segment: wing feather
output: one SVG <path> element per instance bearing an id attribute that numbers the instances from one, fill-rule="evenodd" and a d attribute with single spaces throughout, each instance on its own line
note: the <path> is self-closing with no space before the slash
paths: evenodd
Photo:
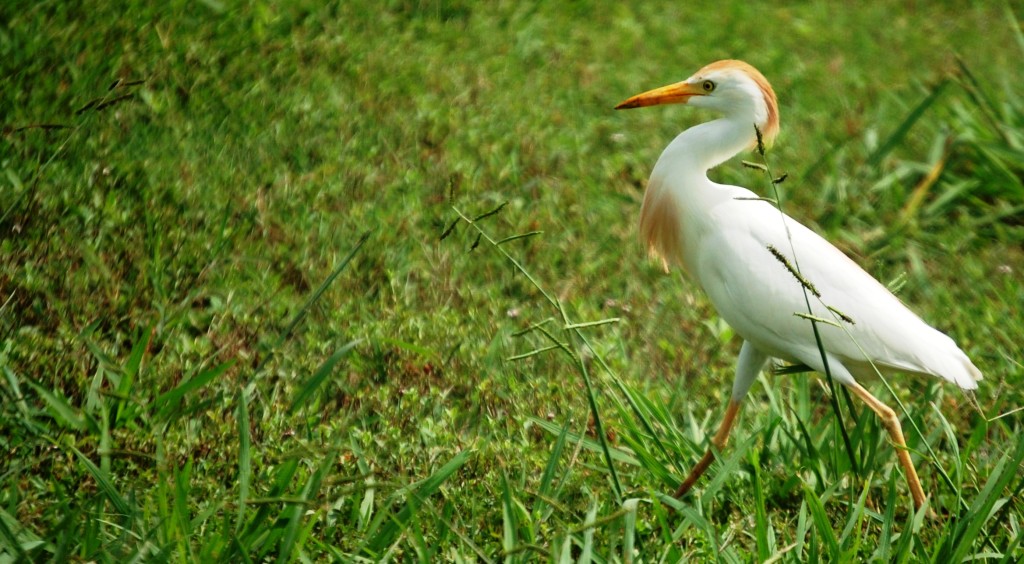
<path id="1" fill-rule="evenodd" d="M 710 226 L 699 244 L 696 276 L 721 315 L 739 334 L 766 352 L 787 360 L 811 363 L 819 356 L 810 321 L 799 315 L 808 313 L 802 284 L 768 248 L 775 247 L 821 294 L 820 300 L 809 294 L 812 315 L 842 325 L 818 324 L 825 350 L 839 358 L 856 377 L 873 373 L 870 361 L 882 368 L 936 376 L 954 382 L 964 389 L 975 389 L 982 374 L 950 338 L 927 324 L 875 279 L 826 240 L 788 216 L 784 217 L 791 237 L 787 237 L 780 211 L 763 201 L 727 199 L 710 210 Z M 851 318 L 851 324 L 825 307 L 830 306 Z M 742 198 L 752 194 L 742 188 Z"/>

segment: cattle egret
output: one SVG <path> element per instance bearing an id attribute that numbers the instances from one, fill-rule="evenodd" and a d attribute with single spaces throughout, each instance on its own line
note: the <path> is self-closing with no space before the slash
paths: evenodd
<path id="1" fill-rule="evenodd" d="M 873 277 L 821 237 L 748 189 L 715 183 L 707 178 L 707 171 L 741 152 L 757 147 L 757 130 L 769 144 L 779 131 L 779 114 L 775 92 L 761 73 L 750 65 L 734 59 L 708 64 L 686 80 L 634 96 L 617 105 L 616 109 L 678 103 L 716 111 L 722 117 L 684 130 L 666 148 L 655 165 L 646 190 L 640 215 L 640 234 L 649 252 L 668 266 L 679 265 L 704 290 L 722 318 L 743 338 L 730 400 L 718 430 L 711 441 L 716 450 L 725 445 L 744 396 L 770 357 L 805 365 L 820 373 L 829 370 L 834 380 L 846 386 L 880 417 L 897 451 L 916 508 L 926 501 L 896 413 L 857 382 L 880 371 L 884 374 L 898 372 L 927 375 L 946 379 L 966 390 L 975 390 L 982 374 L 950 338 L 925 323 Z M 709 466 L 714 456 L 710 447 L 676 492 L 677 498 L 685 494 Z M 823 346 L 819 350 L 814 324 Z"/>

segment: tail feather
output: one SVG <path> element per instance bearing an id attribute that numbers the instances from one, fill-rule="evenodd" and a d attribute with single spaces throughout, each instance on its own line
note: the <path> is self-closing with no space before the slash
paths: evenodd
<path id="1" fill-rule="evenodd" d="M 976 390 L 978 386 L 977 382 L 983 379 L 983 373 L 973 364 L 969 358 L 961 352 L 962 358 L 960 359 L 963 372 L 959 374 L 953 381 L 965 390 Z"/>
<path id="2" fill-rule="evenodd" d="M 954 383 L 964 390 L 974 390 L 978 388 L 977 382 L 983 379 L 983 374 L 972 362 L 969 358 L 956 344 L 952 339 L 938 331 L 934 331 L 938 338 L 935 346 L 926 359 L 922 358 L 922 365 L 927 367 L 929 373 Z"/>
<path id="3" fill-rule="evenodd" d="M 983 380 L 983 374 L 972 362 L 966 354 L 946 335 L 932 328 L 934 338 L 920 343 L 912 352 L 904 350 L 902 354 L 892 354 L 887 357 L 876 358 L 871 361 L 849 357 L 841 359 L 856 377 L 872 378 L 877 368 L 884 372 L 905 372 L 940 378 L 956 384 L 962 389 L 970 391 L 978 389 L 978 381 Z M 923 338 L 926 334 L 919 334 Z"/>

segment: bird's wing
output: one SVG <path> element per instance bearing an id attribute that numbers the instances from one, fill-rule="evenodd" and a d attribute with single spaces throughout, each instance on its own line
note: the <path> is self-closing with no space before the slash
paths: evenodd
<path id="1" fill-rule="evenodd" d="M 809 320 L 799 315 L 808 313 L 802 284 L 793 272 L 798 266 L 804 280 L 821 294 L 820 300 L 808 291 L 813 316 L 842 325 L 818 324 L 825 349 L 854 373 L 870 370 L 869 360 L 882 367 L 943 377 L 969 390 L 982 375 L 950 338 L 929 326 L 882 285 L 831 244 L 787 215 L 788 237 L 781 212 L 763 201 L 729 200 L 714 207 L 710 212 L 711 226 L 699 244 L 696 276 L 723 318 L 742 336 L 770 354 L 814 366 L 820 357 Z"/>

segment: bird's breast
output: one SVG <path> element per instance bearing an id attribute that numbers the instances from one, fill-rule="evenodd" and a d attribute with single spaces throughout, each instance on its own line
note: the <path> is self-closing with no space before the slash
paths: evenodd
<path id="1" fill-rule="evenodd" d="M 710 211 L 721 198 L 720 190 L 704 176 L 692 177 L 661 170 L 657 166 L 646 189 L 640 216 L 640 232 L 641 240 L 651 256 L 659 259 L 667 269 L 670 265 L 680 266 L 690 274 L 694 274 L 695 258 L 697 251 L 711 220 Z"/>

